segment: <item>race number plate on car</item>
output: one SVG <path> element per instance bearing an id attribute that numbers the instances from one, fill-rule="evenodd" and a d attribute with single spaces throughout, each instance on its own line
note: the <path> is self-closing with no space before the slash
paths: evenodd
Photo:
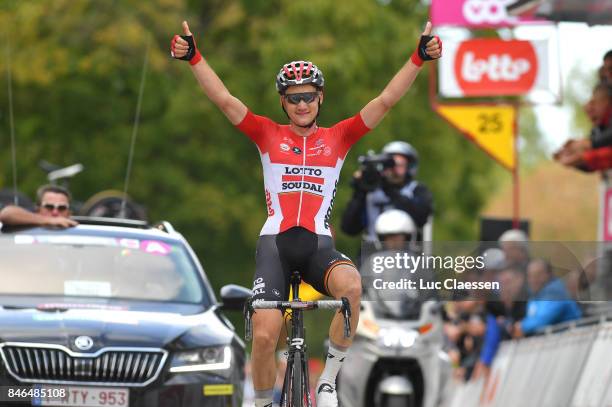
<path id="1" fill-rule="evenodd" d="M 33 401 L 32 405 L 47 406 L 62 406 L 97 407 L 129 407 L 129 389 L 121 388 L 89 387 L 63 386 L 41 386 L 41 389 L 62 389 L 62 397 L 55 397 L 39 398 Z M 57 395 L 56 391 L 53 396 Z"/>

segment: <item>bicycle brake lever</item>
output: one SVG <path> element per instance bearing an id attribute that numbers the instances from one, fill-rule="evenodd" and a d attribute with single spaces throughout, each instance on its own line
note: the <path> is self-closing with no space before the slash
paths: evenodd
<path id="1" fill-rule="evenodd" d="M 351 317 L 351 310 L 350 303 L 347 297 L 341 297 L 342 304 L 341 311 L 341 312 L 345 313 L 348 317 Z"/>
<path id="2" fill-rule="evenodd" d="M 252 340 L 252 316 L 255 312 L 255 311 L 252 305 L 253 300 L 254 299 L 250 298 L 246 300 L 243 313 L 245 321 L 245 340 L 248 341 Z"/>
<path id="3" fill-rule="evenodd" d="M 348 299 L 349 298 L 343 297 L 341 298 L 342 302 L 342 306 L 341 311 L 343 313 L 344 319 L 344 334 L 345 338 L 350 338 L 351 334 L 351 325 L 350 321 L 351 313 L 350 303 Z"/>

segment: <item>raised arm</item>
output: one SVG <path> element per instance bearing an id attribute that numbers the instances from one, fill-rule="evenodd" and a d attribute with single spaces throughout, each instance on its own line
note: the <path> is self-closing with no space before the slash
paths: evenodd
<path id="1" fill-rule="evenodd" d="M 428 22 L 419 42 L 418 48 L 409 60 L 392 79 L 383 90 L 381 94 L 367 104 L 361 111 L 361 117 L 368 128 L 373 129 L 378 125 L 385 115 L 401 98 L 410 88 L 425 60 L 437 59 L 441 57 L 442 49 L 442 44 L 439 38 L 430 36 L 432 29 L 432 24 Z"/>
<path id="2" fill-rule="evenodd" d="M 184 36 L 175 35 L 171 43 L 171 55 L 175 58 L 189 61 L 192 71 L 200 86 L 204 91 L 210 100 L 220 109 L 233 125 L 239 124 L 245 116 L 247 112 L 247 106 L 231 94 L 217 75 L 202 56 L 196 46 L 195 41 L 186 21 L 182 22 Z"/>

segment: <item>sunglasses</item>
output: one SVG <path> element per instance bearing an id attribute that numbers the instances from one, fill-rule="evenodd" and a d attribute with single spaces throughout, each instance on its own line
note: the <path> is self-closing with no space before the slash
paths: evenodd
<path id="1" fill-rule="evenodd" d="M 40 206 L 48 211 L 52 211 L 55 209 L 59 211 L 60 212 L 66 211 L 69 209 L 69 205 L 65 204 L 56 204 L 48 203 L 44 203 Z"/>
<path id="2" fill-rule="evenodd" d="M 308 104 L 313 102 L 318 96 L 318 92 L 306 92 L 302 93 L 284 94 L 285 100 L 286 100 L 291 104 L 297 105 L 298 104 L 302 101 L 303 101 Z"/>

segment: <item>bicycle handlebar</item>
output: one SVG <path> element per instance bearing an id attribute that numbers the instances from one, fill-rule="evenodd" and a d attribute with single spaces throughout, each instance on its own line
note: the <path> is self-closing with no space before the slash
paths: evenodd
<path id="1" fill-rule="evenodd" d="M 252 302 L 253 309 L 299 309 L 303 310 L 322 309 L 339 309 L 343 307 L 343 302 L 339 300 L 304 301 L 273 301 L 257 300 Z"/>
<path id="2" fill-rule="evenodd" d="M 351 328 L 350 320 L 351 314 L 350 302 L 345 296 L 340 300 L 301 301 L 277 301 L 255 300 L 249 299 L 245 304 L 244 310 L 245 324 L 245 340 L 252 340 L 252 316 L 255 312 L 255 309 L 277 309 L 282 310 L 286 309 L 299 310 L 328 309 L 339 309 L 344 318 L 344 334 L 346 338 L 350 338 Z"/>

